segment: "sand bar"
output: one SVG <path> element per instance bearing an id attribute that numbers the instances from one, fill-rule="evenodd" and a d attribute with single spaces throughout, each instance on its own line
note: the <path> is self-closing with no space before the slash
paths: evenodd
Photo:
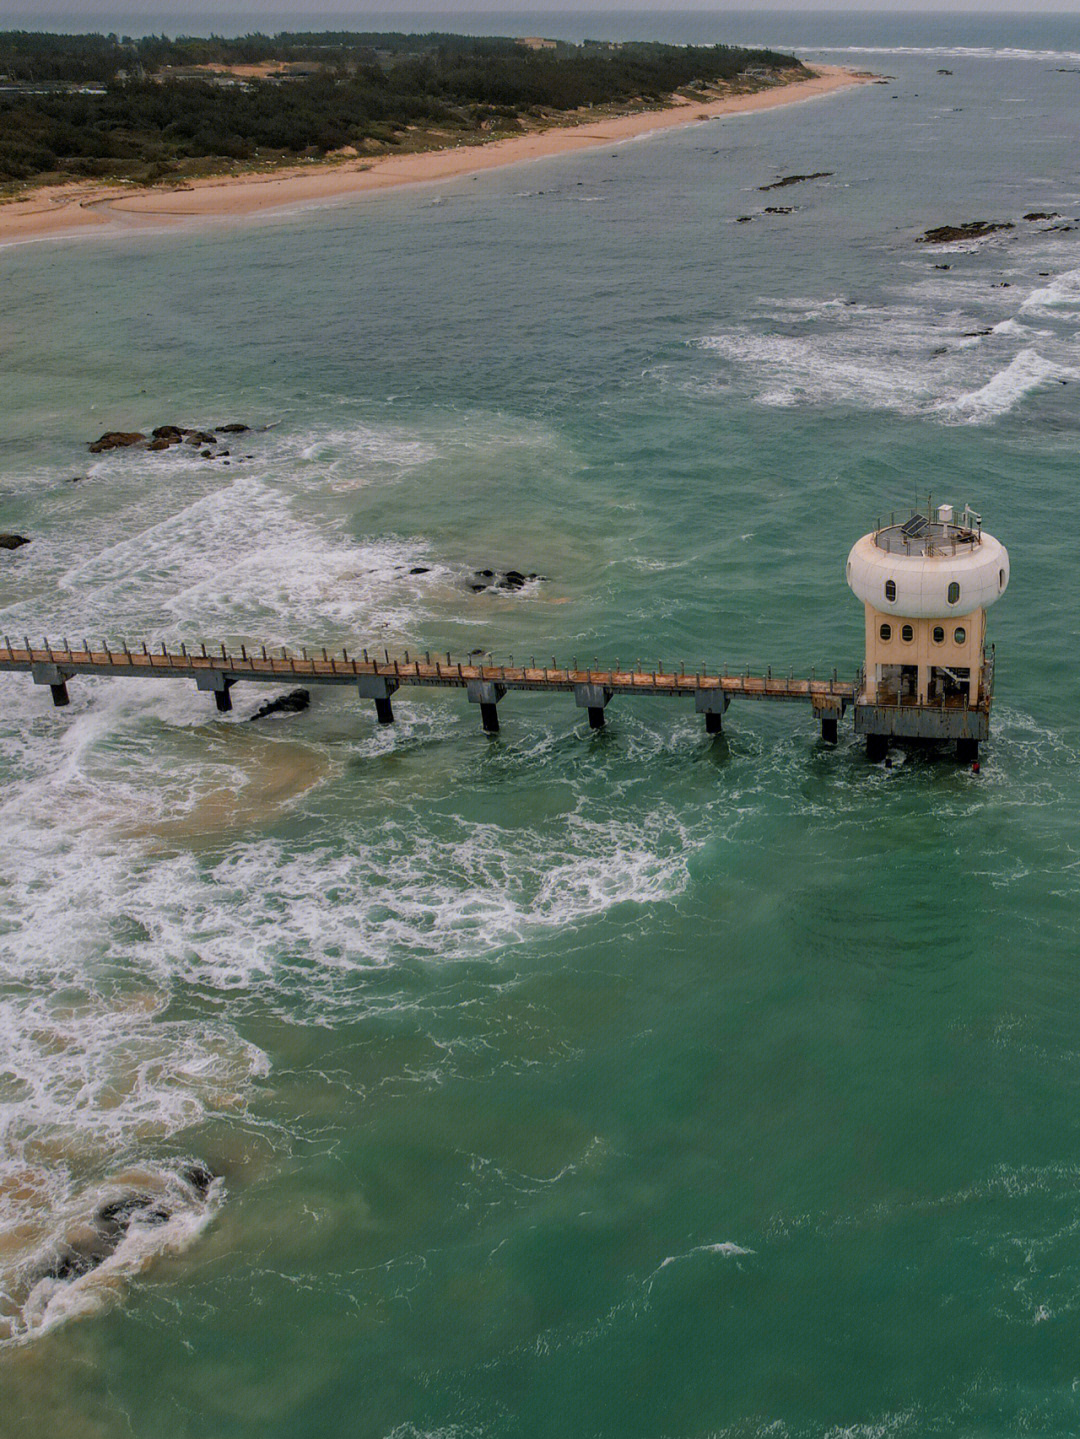
<path id="1" fill-rule="evenodd" d="M 442 149 L 327 164 L 311 164 L 268 172 L 214 177 L 186 182 L 179 187 L 136 188 L 130 185 L 75 184 L 44 188 L 0 205 L 0 243 L 175 224 L 206 218 L 245 218 L 299 205 L 325 203 L 410 184 L 446 181 L 505 165 L 616 143 L 675 126 L 812 99 L 877 78 L 842 67 L 815 65 L 810 78 L 747 94 L 702 101 L 679 101 L 665 108 L 572 123 L 477 144 L 462 144 Z"/>

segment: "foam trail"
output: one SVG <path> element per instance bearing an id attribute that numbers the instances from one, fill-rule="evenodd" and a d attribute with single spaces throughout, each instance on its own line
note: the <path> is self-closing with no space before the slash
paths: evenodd
<path id="1" fill-rule="evenodd" d="M 1031 348 L 1020 351 L 1009 364 L 982 387 L 938 406 L 941 413 L 966 423 L 984 423 L 1011 411 L 1028 395 L 1050 383 L 1080 380 L 1080 370 L 1046 360 Z"/>

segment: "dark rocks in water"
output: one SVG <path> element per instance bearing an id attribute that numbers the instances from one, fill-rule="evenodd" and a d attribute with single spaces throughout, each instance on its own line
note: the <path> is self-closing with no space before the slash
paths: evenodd
<path id="1" fill-rule="evenodd" d="M 151 451 L 163 451 L 171 448 L 178 442 L 165 437 L 161 437 L 150 440 L 146 448 Z"/>
<path id="2" fill-rule="evenodd" d="M 764 214 L 789 214 L 794 212 L 795 207 L 791 206 L 767 206 L 764 210 Z"/>
<path id="3" fill-rule="evenodd" d="M 168 1221 L 171 1215 L 158 1196 L 136 1193 L 110 1202 L 100 1207 L 95 1216 L 95 1220 L 100 1230 L 108 1236 L 118 1238 L 127 1231 L 134 1220 L 156 1226 Z"/>
<path id="4" fill-rule="evenodd" d="M 948 353 L 948 346 L 940 346 L 931 351 L 932 356 L 940 356 Z"/>
<path id="5" fill-rule="evenodd" d="M 519 590 L 525 585 L 526 581 L 524 574 L 515 570 L 511 570 L 504 573 L 498 582 L 498 587 L 511 590 Z"/>
<path id="6" fill-rule="evenodd" d="M 186 443 L 193 446 L 204 445 L 213 445 L 217 443 L 217 438 L 215 434 L 208 432 L 197 430 L 185 430 L 184 437 Z"/>
<path id="7" fill-rule="evenodd" d="M 94 1269 L 105 1256 L 82 1253 L 70 1248 L 64 1248 L 58 1254 L 54 1261 L 38 1274 L 38 1279 L 51 1279 L 66 1281 L 78 1278 Z"/>
<path id="8" fill-rule="evenodd" d="M 950 69 L 944 68 L 940 68 L 937 70 L 937 74 L 945 76 L 950 76 L 954 73 Z"/>
<path id="9" fill-rule="evenodd" d="M 474 572 L 477 577 L 488 579 L 494 578 L 495 572 L 490 569 L 482 569 Z"/>
<path id="10" fill-rule="evenodd" d="M 425 574 L 430 572 L 430 567 L 422 566 L 416 566 L 411 568 L 409 572 L 412 575 L 418 575 Z"/>
<path id="11" fill-rule="evenodd" d="M 151 433 L 153 440 L 166 440 L 170 443 L 180 443 L 184 437 L 185 431 L 175 425 L 163 425 L 153 429 Z"/>
<path id="12" fill-rule="evenodd" d="M 13 550 L 28 544 L 32 542 L 26 537 L 18 534 L 10 533 L 0 533 L 0 549 Z"/>
<path id="13" fill-rule="evenodd" d="M 205 1198 L 216 1177 L 208 1166 L 198 1161 L 194 1161 L 183 1168 L 180 1172 L 180 1177 L 193 1188 L 200 1198 Z"/>
<path id="14" fill-rule="evenodd" d="M 967 332 L 963 332 L 963 337 L 980 337 L 988 335 L 992 333 L 992 326 L 983 328 Z"/>
<path id="15" fill-rule="evenodd" d="M 736 223 L 750 223 L 754 218 L 754 216 L 750 215 L 737 216 Z"/>
<path id="16" fill-rule="evenodd" d="M 200 457 L 210 459 L 208 458 L 213 458 L 213 451 L 209 449 L 205 449 L 200 452 Z"/>
<path id="17" fill-rule="evenodd" d="M 1015 228 L 1012 222 L 991 222 L 979 220 L 953 225 L 945 225 L 929 229 L 918 239 L 918 243 L 940 244 L 982 238 L 994 232 Z"/>
<path id="18" fill-rule="evenodd" d="M 217 429 L 219 433 L 230 434 L 240 434 L 249 431 L 250 426 L 238 423 L 231 423 L 218 426 Z"/>
<path id="19" fill-rule="evenodd" d="M 1001 281 L 1003 282 L 997 282 L 991 287 L 996 288 L 1010 288 L 1011 286 L 1010 282 Z"/>
<path id="20" fill-rule="evenodd" d="M 469 652 L 469 657 L 471 658 L 483 655 L 486 652 L 481 648 L 475 648 Z"/>
<path id="21" fill-rule="evenodd" d="M 935 269 L 946 271 L 951 270 L 952 266 L 947 263 L 938 263 L 934 265 Z"/>
<path id="22" fill-rule="evenodd" d="M 252 721 L 257 720 L 276 713 L 298 713 L 307 709 L 310 704 L 310 691 L 305 688 L 299 688 L 263 704 L 254 714 L 249 717 Z"/>
<path id="23" fill-rule="evenodd" d="M 105 432 L 98 440 L 89 443 L 88 448 L 91 453 L 97 453 L 118 448 L 129 447 L 143 442 L 147 437 L 141 432 Z"/>
<path id="24" fill-rule="evenodd" d="M 1026 221 L 1041 221 L 1055 219 L 1059 218 L 1059 212 L 1042 212 L 1035 211 L 1024 214 L 1022 218 Z"/>
<path id="25" fill-rule="evenodd" d="M 774 182 L 758 187 L 760 191 L 765 192 L 792 185 L 821 178 L 830 178 L 834 172 L 815 172 L 810 174 L 797 174 L 783 177 Z"/>
<path id="26" fill-rule="evenodd" d="M 70 478 L 69 483 L 80 483 L 85 478 L 81 476 L 75 476 Z"/>
<path id="27" fill-rule="evenodd" d="M 1046 232 L 1070 232 L 1076 227 L 1069 224 L 1060 224 L 1058 225 L 1049 226 Z"/>
<path id="28" fill-rule="evenodd" d="M 479 593 L 484 591 L 489 587 L 484 584 L 471 583 L 469 586 L 470 590 L 475 593 Z"/>

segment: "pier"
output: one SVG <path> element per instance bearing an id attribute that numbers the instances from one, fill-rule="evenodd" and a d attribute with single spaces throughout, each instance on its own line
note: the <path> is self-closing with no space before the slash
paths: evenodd
<path id="1" fill-rule="evenodd" d="M 231 688 L 239 682 L 352 686 L 360 698 L 373 701 L 379 723 L 393 723 L 392 697 L 402 687 L 464 689 L 470 702 L 478 705 L 482 727 L 488 734 L 499 731 L 498 705 L 508 693 L 520 691 L 572 695 L 578 708 L 585 709 L 592 729 L 603 729 L 607 704 L 618 696 L 691 700 L 709 735 L 722 733 L 724 715 L 732 698 L 808 704 L 825 740 L 836 743 L 840 718 L 860 693 L 861 675 L 851 682 L 838 679 L 835 669 L 825 678 L 743 673 L 708 673 L 705 666 L 687 669 L 686 664 L 600 668 L 525 665 L 495 665 L 431 655 L 393 657 L 384 649 L 379 658 L 364 650 L 358 656 L 347 651 L 292 654 L 288 649 L 239 646 L 239 652 L 203 645 L 174 648 L 102 643 L 75 648 L 65 639 L 59 647 L 44 639 L 39 648 L 25 637 L 20 647 L 5 636 L 0 653 L 0 672 L 29 673 L 35 684 L 49 687 L 55 706 L 69 703 L 68 683 L 80 676 L 193 680 L 198 690 L 213 694 L 218 712 L 232 709 Z"/>

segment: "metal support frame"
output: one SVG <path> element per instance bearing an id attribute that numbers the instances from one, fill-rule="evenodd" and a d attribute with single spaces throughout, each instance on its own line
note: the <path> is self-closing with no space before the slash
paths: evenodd
<path id="1" fill-rule="evenodd" d="M 231 711 L 232 705 L 230 690 L 234 681 L 233 677 L 226 675 L 223 671 L 211 670 L 196 675 L 196 683 L 198 691 L 213 692 L 217 711 L 223 713 Z"/>
<path id="2" fill-rule="evenodd" d="M 374 700 L 376 711 L 377 722 L 382 725 L 391 725 L 394 721 L 391 697 L 400 686 L 396 680 L 374 675 L 356 677 L 357 689 L 360 697 Z"/>
<path id="3" fill-rule="evenodd" d="M 469 680 L 466 685 L 468 701 L 480 705 L 481 725 L 486 734 L 495 734 L 499 732 L 499 723 L 497 706 L 506 693 L 506 687 L 493 681 L 479 680 Z"/>
<path id="4" fill-rule="evenodd" d="M 611 698 L 612 691 L 601 685 L 590 683 L 581 683 L 574 686 L 575 702 L 577 707 L 587 709 L 590 728 L 594 730 L 602 730 L 605 724 L 605 709 Z"/>
<path id="5" fill-rule="evenodd" d="M 70 700 L 66 681 L 70 676 L 53 663 L 33 663 L 31 671 L 34 684 L 49 686 L 54 707 L 62 707 L 68 705 Z"/>
<path id="6" fill-rule="evenodd" d="M 707 735 L 716 736 L 723 734 L 723 716 L 730 703 L 730 695 L 720 690 L 698 690 L 695 695 L 695 712 L 705 716 L 705 730 Z"/>

